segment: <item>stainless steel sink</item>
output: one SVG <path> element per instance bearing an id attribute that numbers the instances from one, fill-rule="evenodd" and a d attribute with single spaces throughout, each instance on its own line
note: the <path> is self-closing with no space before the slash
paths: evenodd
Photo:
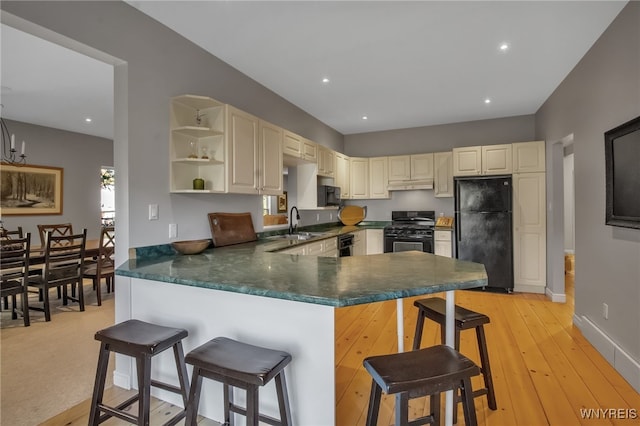
<path id="1" fill-rule="evenodd" d="M 275 239 L 296 240 L 308 240 L 324 236 L 327 233 L 315 232 L 298 232 L 300 233 L 288 234 L 284 234 L 267 237 L 270 239 Z"/>

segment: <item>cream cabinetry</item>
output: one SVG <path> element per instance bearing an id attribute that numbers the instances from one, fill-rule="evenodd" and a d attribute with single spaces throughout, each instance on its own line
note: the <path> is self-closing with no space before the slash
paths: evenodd
<path id="1" fill-rule="evenodd" d="M 278 252 L 282 254 L 301 255 L 327 257 L 338 257 L 337 242 L 336 237 L 322 240 L 308 243 L 298 244 L 290 248 L 285 249 Z"/>
<path id="2" fill-rule="evenodd" d="M 448 230 L 434 230 L 434 254 L 437 255 L 447 257 L 452 257 L 452 231 Z"/>
<path id="3" fill-rule="evenodd" d="M 439 152 L 434 154 L 434 197 L 454 197 L 453 165 L 453 152 Z"/>
<path id="4" fill-rule="evenodd" d="M 376 254 L 380 254 L 384 252 L 384 242 L 383 229 L 366 229 L 366 254 L 369 255 Z"/>
<path id="5" fill-rule="evenodd" d="M 350 181 L 350 199 L 365 199 L 369 198 L 369 158 L 360 158 L 352 157 L 350 160 L 350 174 L 351 178 Z"/>
<path id="6" fill-rule="evenodd" d="M 317 150 L 318 176 L 330 177 L 333 178 L 335 177 L 336 160 L 335 152 L 332 150 L 321 145 L 317 145 Z"/>
<path id="7" fill-rule="evenodd" d="M 225 136 L 226 128 L 226 105 L 208 97 L 192 95 L 183 95 L 172 98 L 170 111 L 170 192 L 204 192 L 209 193 L 226 192 L 226 174 L 225 170 L 226 140 Z M 204 180 L 204 190 L 194 190 L 194 181 L 197 177 Z"/>
<path id="8" fill-rule="evenodd" d="M 355 256 L 367 255 L 367 242 L 366 234 L 365 230 L 354 231 L 353 233 L 354 237 L 353 254 Z"/>
<path id="9" fill-rule="evenodd" d="M 369 199 L 385 199 L 390 198 L 388 187 L 388 157 L 375 157 L 373 158 L 369 158 Z"/>
<path id="10" fill-rule="evenodd" d="M 393 190 L 422 189 L 429 189 L 433 188 L 434 169 L 434 157 L 433 153 L 420 154 L 400 156 L 392 156 L 388 157 L 389 169 L 389 179 L 388 189 Z"/>
<path id="11" fill-rule="evenodd" d="M 507 174 L 511 174 L 513 170 L 512 165 L 512 149 L 511 144 L 502 144 L 498 145 L 493 145 L 453 148 L 453 176 L 459 176 L 492 175 Z"/>
<path id="12" fill-rule="evenodd" d="M 512 178 L 513 182 L 514 269 L 514 290 L 523 292 L 544 293 L 546 285 L 546 217 L 545 172 L 540 172 L 514 174 Z"/>
<path id="13" fill-rule="evenodd" d="M 335 185 L 341 188 L 341 199 L 351 199 L 350 190 L 350 183 L 351 179 L 350 172 L 350 164 L 349 157 L 345 155 L 340 153 L 335 153 L 336 161 L 336 168 Z"/>
<path id="14" fill-rule="evenodd" d="M 291 156 L 297 158 L 302 158 L 302 137 L 294 133 L 284 129 L 283 140 L 283 154 Z"/>
<path id="15" fill-rule="evenodd" d="M 545 145 L 544 141 L 534 141 L 532 142 L 521 142 L 512 144 L 513 161 L 513 173 L 541 172 L 545 172 Z"/>
<path id="16" fill-rule="evenodd" d="M 259 194 L 259 177 L 257 172 L 259 169 L 259 145 L 258 141 L 259 129 L 259 119 L 243 111 L 231 106 L 227 106 L 227 148 L 228 191 L 232 193 Z"/>
<path id="17" fill-rule="evenodd" d="M 283 129 L 270 123 L 260 120 L 259 147 L 259 190 L 260 194 L 269 195 L 279 195 L 283 193 Z"/>
<path id="18" fill-rule="evenodd" d="M 302 159 L 309 162 L 317 163 L 317 156 L 318 154 L 317 149 L 317 145 L 313 141 L 303 138 L 302 143 Z"/>

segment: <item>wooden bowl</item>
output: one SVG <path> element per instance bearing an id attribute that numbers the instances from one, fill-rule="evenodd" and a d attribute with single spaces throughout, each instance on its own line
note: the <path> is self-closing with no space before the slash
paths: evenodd
<path id="1" fill-rule="evenodd" d="M 207 239 L 200 240 L 194 240 L 180 241 L 172 242 L 172 245 L 175 250 L 182 254 L 196 254 L 200 253 L 209 247 L 211 240 Z"/>

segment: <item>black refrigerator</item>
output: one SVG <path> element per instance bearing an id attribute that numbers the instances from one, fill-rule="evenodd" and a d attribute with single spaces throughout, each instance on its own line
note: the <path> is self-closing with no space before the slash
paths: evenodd
<path id="1" fill-rule="evenodd" d="M 512 185 L 511 176 L 490 176 L 486 177 L 456 177 L 455 183 L 456 258 L 484 264 L 488 275 L 488 290 L 512 292 L 514 284 L 513 277 L 512 199 Z"/>

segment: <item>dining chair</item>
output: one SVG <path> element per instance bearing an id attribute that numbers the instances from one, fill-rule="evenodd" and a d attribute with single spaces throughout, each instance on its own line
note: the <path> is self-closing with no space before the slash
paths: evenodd
<path id="1" fill-rule="evenodd" d="M 85 262 L 84 277 L 93 279 L 93 286 L 96 293 L 98 307 L 101 306 L 101 280 L 105 277 L 107 292 L 115 289 L 113 285 L 114 273 L 115 230 L 114 226 L 106 226 L 101 228 L 99 243 L 98 256 L 94 261 L 89 261 Z"/>
<path id="2" fill-rule="evenodd" d="M 31 234 L 27 233 L 24 237 L 14 238 L 4 238 L 0 239 L 0 296 L 6 300 L 11 296 L 12 304 L 12 319 L 17 319 L 20 314 L 26 327 L 30 325 L 27 284 L 29 273 L 29 259 Z M 21 304 L 18 308 L 16 296 L 20 295 Z"/>
<path id="3" fill-rule="evenodd" d="M 47 231 L 51 232 L 55 236 L 68 236 L 73 234 L 73 229 L 71 223 L 64 223 L 62 224 L 39 224 L 37 225 L 40 237 L 41 247 L 44 251 L 45 243 L 45 236 Z M 68 244 L 69 240 L 67 238 L 55 243 L 57 244 L 61 244 L 63 245 Z"/>
<path id="4" fill-rule="evenodd" d="M 0 239 L 7 240 L 5 239 L 23 238 L 23 228 L 19 226 L 16 230 L 8 230 L 3 227 L 0 220 Z M 5 310 L 9 308 L 8 300 L 8 296 L 1 297 L 3 303 L 3 307 Z"/>
<path id="5" fill-rule="evenodd" d="M 69 300 L 78 303 L 80 312 L 85 310 L 83 286 L 83 273 L 87 230 L 83 229 L 82 233 L 67 235 L 55 235 L 50 231 L 45 232 L 44 256 L 44 263 L 41 275 L 29 277 L 29 286 L 37 288 L 42 291 L 43 297 L 42 306 L 29 306 L 31 310 L 44 312 L 46 321 L 51 321 L 51 308 L 49 300 L 49 288 L 62 288 L 63 305 L 67 305 Z M 72 295 L 68 294 L 67 288 L 70 285 L 72 290 Z M 77 288 L 77 296 L 74 291 Z"/>

